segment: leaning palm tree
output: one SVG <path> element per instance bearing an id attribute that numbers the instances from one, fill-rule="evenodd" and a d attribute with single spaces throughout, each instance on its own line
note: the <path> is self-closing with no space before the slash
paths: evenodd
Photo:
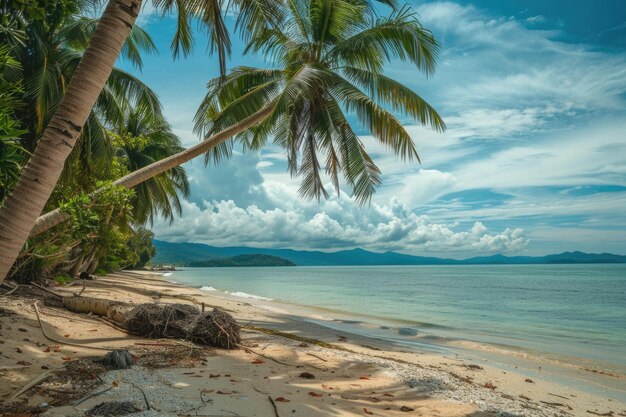
<path id="1" fill-rule="evenodd" d="M 124 125 L 111 134 L 115 137 L 114 143 L 117 148 L 117 155 L 125 166 L 130 172 L 138 170 L 167 157 L 184 151 L 179 138 L 172 132 L 171 127 L 160 114 L 155 114 L 139 106 L 128 110 Z M 159 215 L 172 222 L 175 214 L 182 215 L 181 197 L 188 200 L 190 193 L 190 189 L 185 170 L 181 165 L 156 175 L 137 185 L 132 203 L 133 209 L 133 222 L 137 225 L 142 225 L 149 221 L 152 225 L 155 216 Z"/>
<path id="2" fill-rule="evenodd" d="M 236 68 L 225 76 L 209 82 L 209 90 L 196 115 L 196 130 L 207 137 L 204 141 L 178 154 L 164 159 L 117 180 L 114 184 L 131 188 L 150 178 L 204 154 L 207 161 L 229 155 L 235 140 L 240 140 L 247 148 L 258 149 L 271 138 L 286 150 L 292 174 L 302 176 L 301 194 L 306 197 L 319 198 L 327 194 L 321 175 L 323 159 L 325 170 L 338 191 L 340 174 L 344 177 L 358 202 L 366 203 L 380 183 L 380 172 L 352 127 L 346 114 L 354 112 L 376 139 L 402 157 L 410 160 L 418 157 L 413 140 L 391 111 L 407 114 L 419 122 L 443 131 L 445 125 L 435 110 L 417 94 L 400 83 L 383 75 L 384 64 L 395 59 L 412 62 L 417 69 L 428 75 L 434 71 L 438 47 L 431 33 L 422 27 L 411 9 L 401 9 L 387 17 L 373 18 L 366 7 L 353 1 L 325 0 L 292 0 L 287 4 L 286 19 L 281 26 L 263 30 L 250 40 L 247 51 L 262 51 L 276 63 L 277 69 Z M 68 217 L 59 209 L 38 218 L 33 234 L 40 233 Z"/>
<path id="3" fill-rule="evenodd" d="M 0 210 L 0 282 L 6 277 L 52 192 L 63 170 L 65 162 L 73 149 L 95 103 L 109 76 L 141 9 L 142 0 L 109 0 L 86 50 L 67 87 L 65 95 L 48 124 L 32 156 L 22 171 L 17 185 Z M 211 44 L 218 52 L 221 70 L 225 72 L 225 59 L 231 47 L 223 16 L 224 0 L 153 0 L 153 4 L 165 13 L 176 10 L 178 15 L 176 32 L 172 45 L 174 55 L 189 53 L 193 43 L 189 21 L 193 19 L 199 20 L 208 31 Z M 274 6 L 274 0 L 234 0 L 229 3 L 240 9 L 236 24 L 249 33 L 253 33 L 268 22 L 279 18 Z M 20 18 L 30 12 L 31 3 L 3 2 L 0 8 L 3 16 Z"/>
<path id="4" fill-rule="evenodd" d="M 21 65 L 24 90 L 22 98 L 25 104 L 16 114 L 23 126 L 27 128 L 27 133 L 21 136 L 21 142 L 26 149 L 32 152 L 65 93 L 67 85 L 77 67 L 99 20 L 75 15 L 75 7 L 66 10 L 61 2 L 48 9 L 44 20 L 21 19 L 21 23 L 27 35 L 23 41 L 13 46 L 12 52 Z M 64 177 L 74 180 L 77 176 L 76 168 L 80 168 L 80 176 L 87 177 L 105 169 L 111 162 L 113 149 L 106 133 L 106 128 L 123 122 L 125 109 L 132 103 L 138 103 L 150 113 L 161 113 L 161 107 L 156 94 L 136 77 L 118 68 L 114 67 L 90 114 L 77 140 L 77 144 L 65 164 Z M 141 53 L 155 53 L 156 48 L 148 34 L 136 25 L 125 43 L 122 55 L 138 68 L 142 67 Z M 79 13 L 84 13 L 91 5 L 90 1 L 80 0 L 75 5 Z"/>

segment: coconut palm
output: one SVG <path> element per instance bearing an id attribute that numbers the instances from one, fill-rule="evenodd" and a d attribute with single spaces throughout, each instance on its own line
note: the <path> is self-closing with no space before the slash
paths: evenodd
<path id="1" fill-rule="evenodd" d="M 20 19 L 26 35 L 25 40 L 12 48 L 12 52 L 20 62 L 25 90 L 22 98 L 26 105 L 16 113 L 22 123 L 29 131 L 20 137 L 23 146 L 30 151 L 34 150 L 42 133 L 64 95 L 67 84 L 76 68 L 97 24 L 97 19 L 73 16 L 75 12 L 83 13 L 92 3 L 83 0 L 68 10 L 60 1 L 48 9 L 45 20 L 34 20 Z M 121 123 L 124 118 L 124 109 L 132 102 L 138 102 L 151 113 L 160 113 L 161 108 L 156 94 L 134 76 L 118 68 L 114 68 L 96 102 L 78 139 L 76 147 L 65 165 L 65 177 L 76 177 L 78 167 L 82 176 L 86 177 L 104 169 L 110 164 L 114 152 L 106 134 L 106 127 Z M 135 26 L 125 44 L 123 51 L 124 57 L 140 68 L 142 64 L 141 53 L 154 53 L 156 48 L 148 34 L 139 27 Z"/>
<path id="2" fill-rule="evenodd" d="M 365 5 L 355 2 L 316 0 L 309 2 L 291 2 L 289 6 L 289 19 L 281 26 L 264 30 L 248 44 L 247 51 L 261 52 L 279 65 L 277 69 L 236 68 L 225 78 L 209 82 L 209 90 L 196 115 L 196 131 L 209 136 L 268 106 L 273 108 L 272 113 L 261 123 L 212 149 L 207 156 L 216 160 L 230 153 L 234 141 L 238 139 L 249 149 L 261 149 L 270 139 L 286 151 L 289 170 L 293 176 L 302 176 L 300 193 L 304 198 L 328 197 L 322 176 L 322 165 L 338 193 L 342 174 L 357 201 L 368 202 L 381 180 L 380 172 L 352 127 L 346 113 L 355 113 L 359 121 L 382 144 L 404 159 L 419 159 L 411 137 L 391 111 L 403 113 L 438 130 L 444 129 L 444 123 L 434 109 L 414 91 L 383 74 L 384 62 L 394 58 L 413 62 L 418 69 L 429 75 L 434 71 L 437 46 L 432 34 L 422 28 L 411 9 L 403 8 L 388 17 L 372 19 Z"/>
<path id="3" fill-rule="evenodd" d="M 96 102 L 133 27 L 142 5 L 142 0 L 109 0 L 100 20 L 90 39 L 89 45 L 72 75 L 64 96 L 46 127 L 31 158 L 23 169 L 17 185 L 0 210 L 0 283 L 4 278 L 13 264 L 52 192 L 63 170 L 66 161 L 91 113 L 92 108 Z M 221 69 L 225 70 L 225 58 L 229 51 L 230 43 L 223 18 L 223 0 L 154 0 L 152 4 L 165 13 L 176 10 L 178 15 L 176 32 L 172 45 L 174 55 L 189 53 L 193 43 L 189 21 L 193 18 L 201 22 L 208 31 L 212 47 L 219 53 Z M 279 18 L 272 0 L 234 0 L 229 3 L 240 10 L 236 25 L 252 34 L 267 22 Z M 46 8 L 49 2 L 42 0 L 42 7 L 34 7 L 33 3 L 2 2 L 2 16 L 24 16 Z"/>
<path id="4" fill-rule="evenodd" d="M 131 172 L 148 166 L 159 160 L 184 151 L 179 138 L 172 132 L 171 127 L 159 114 L 155 114 L 136 106 L 128 112 L 124 126 L 116 130 L 116 136 L 117 155 Z M 172 222 L 175 214 L 182 214 L 181 197 L 187 199 L 191 192 L 184 167 L 178 166 L 172 169 L 148 179 L 135 187 L 135 197 L 133 203 L 133 222 L 138 225 L 144 225 L 148 220 L 152 224 L 154 217 L 160 215 Z"/>
<path id="5" fill-rule="evenodd" d="M 384 64 L 395 59 L 412 62 L 418 70 L 430 75 L 434 70 L 438 46 L 430 32 L 424 29 L 410 9 L 401 9 L 387 17 L 373 18 L 363 3 L 333 0 L 293 0 L 288 3 L 285 20 L 281 26 L 263 30 L 250 40 L 247 51 L 262 51 L 277 64 L 277 69 L 258 69 L 240 67 L 209 83 L 209 91 L 196 116 L 196 130 L 207 136 L 204 141 L 176 155 L 166 158 L 117 180 L 114 184 L 131 188 L 150 178 L 203 154 L 207 160 L 229 155 L 235 137 L 249 148 L 258 149 L 271 138 L 286 149 L 291 172 L 304 178 L 299 192 L 306 197 L 318 198 L 327 194 L 321 176 L 321 159 L 335 187 L 339 189 L 339 174 L 343 175 L 358 202 L 366 203 L 380 182 L 380 172 L 349 122 L 346 112 L 353 112 L 381 143 L 408 161 L 418 157 L 413 141 L 400 122 L 390 111 L 403 113 L 438 130 L 443 130 L 445 125 L 435 110 L 412 90 L 383 75 Z M 39 218 L 32 232 L 37 234 L 64 220 L 66 216 L 58 209 Z"/>

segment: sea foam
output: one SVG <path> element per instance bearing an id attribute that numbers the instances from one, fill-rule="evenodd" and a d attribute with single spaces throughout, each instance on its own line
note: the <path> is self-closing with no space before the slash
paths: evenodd
<path id="1" fill-rule="evenodd" d="M 250 294 L 243 292 L 232 292 L 231 295 L 236 297 L 254 299 L 268 301 L 272 301 L 272 299 L 266 297 Z"/>

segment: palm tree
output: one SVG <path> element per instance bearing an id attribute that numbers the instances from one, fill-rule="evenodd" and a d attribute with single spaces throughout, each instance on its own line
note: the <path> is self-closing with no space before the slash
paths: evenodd
<path id="1" fill-rule="evenodd" d="M 383 106 L 407 115 L 438 130 L 443 130 L 445 125 L 435 110 L 412 90 L 383 75 L 384 64 L 394 59 L 410 61 L 427 75 L 434 71 L 438 46 L 431 34 L 420 25 L 411 9 L 400 9 L 389 16 L 373 19 L 364 5 L 353 1 L 313 0 L 293 0 L 286 5 L 286 19 L 281 26 L 261 30 L 250 40 L 247 51 L 263 51 L 278 65 L 277 69 L 236 68 L 226 76 L 210 81 L 208 93 L 196 116 L 196 130 L 208 137 L 204 141 L 184 151 L 129 174 L 113 183 L 129 188 L 203 154 L 207 161 L 229 155 L 235 136 L 248 148 L 259 149 L 271 137 L 287 150 L 291 174 L 304 176 L 300 190 L 302 196 L 318 198 L 327 194 L 321 179 L 320 151 L 325 154 L 325 169 L 338 191 L 341 172 L 360 204 L 367 202 L 380 182 L 380 172 L 352 128 L 343 110 L 353 111 L 378 140 L 403 158 L 410 159 L 418 157 L 413 141 L 397 118 Z M 68 217 L 58 209 L 39 218 L 32 235 L 42 232 Z"/>
<path id="2" fill-rule="evenodd" d="M 161 115 L 152 113 L 140 107 L 135 107 L 128 112 L 124 126 L 116 131 L 114 144 L 117 148 L 117 155 L 124 163 L 129 172 L 138 170 L 167 157 L 184 151 L 179 139 L 172 131 L 170 126 Z M 178 166 L 172 169 L 150 178 L 138 185 L 135 189 L 135 197 L 133 203 L 133 222 L 137 225 L 142 225 L 149 221 L 152 225 L 155 215 L 160 215 L 172 222 L 175 214 L 182 214 L 181 197 L 187 199 L 191 191 L 184 167 Z"/>
<path id="3" fill-rule="evenodd" d="M 75 15 L 75 7 L 69 9 L 60 2 L 47 9 L 45 20 L 21 20 L 26 35 L 23 41 L 13 46 L 12 51 L 20 63 L 25 90 L 22 98 L 26 105 L 16 114 L 28 132 L 21 136 L 21 142 L 26 149 L 33 152 L 47 124 L 64 95 L 67 84 L 79 63 L 99 20 Z M 151 113 L 161 113 L 161 106 L 155 93 L 134 76 L 118 68 L 114 68 L 98 98 L 77 141 L 77 145 L 65 164 L 63 178 L 88 177 L 106 168 L 111 162 L 113 150 L 106 133 L 106 127 L 123 122 L 125 108 L 133 102 L 139 103 Z M 157 50 L 149 35 L 139 27 L 135 26 L 124 44 L 123 56 L 141 69 L 142 63 L 140 52 L 152 53 Z M 92 3 L 82 0 L 75 5 L 79 13 L 84 13 Z"/>
<path id="4" fill-rule="evenodd" d="M 142 0 L 110 0 L 68 85 L 64 96 L 46 127 L 31 158 L 23 169 L 17 185 L 0 210 L 0 282 L 6 277 L 52 192 L 64 168 L 64 164 L 74 147 L 82 129 L 89 117 L 92 108 L 96 102 L 133 27 L 142 5 Z M 176 8 L 178 15 L 177 30 L 172 45 L 174 55 L 189 53 L 192 46 L 192 38 L 189 23 L 190 18 L 195 17 L 208 29 L 212 47 L 218 51 L 221 69 L 225 71 L 225 58 L 229 51 L 230 44 L 222 13 L 223 0 L 192 1 L 188 0 L 154 0 L 154 4 L 166 14 Z M 239 8 L 238 26 L 251 33 L 278 16 L 275 12 L 274 0 L 233 0 L 231 4 Z M 30 3 L 2 2 L 2 12 L 3 16 L 26 16 L 31 12 Z"/>

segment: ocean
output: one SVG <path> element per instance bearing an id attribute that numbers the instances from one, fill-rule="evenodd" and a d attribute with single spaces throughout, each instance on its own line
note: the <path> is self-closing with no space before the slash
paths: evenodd
<path id="1" fill-rule="evenodd" d="M 580 265 L 510 265 L 331 267 L 187 268 L 173 273 L 168 279 L 212 291 L 221 291 L 231 297 L 278 301 L 289 313 L 302 314 L 323 325 L 341 330 L 379 338 L 414 349 L 447 353 L 461 353 L 503 362 L 511 359 L 588 369 L 600 373 L 623 376 L 626 372 L 626 264 L 584 264 Z"/>

